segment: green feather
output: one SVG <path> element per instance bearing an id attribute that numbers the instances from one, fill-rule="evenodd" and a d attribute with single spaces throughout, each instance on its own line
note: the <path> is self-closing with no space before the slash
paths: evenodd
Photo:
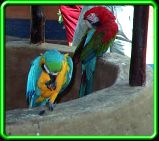
<path id="1" fill-rule="evenodd" d="M 60 71 L 62 68 L 62 64 L 64 57 L 65 56 L 58 51 L 56 50 L 48 50 L 50 51 L 46 51 L 43 55 L 42 57 L 43 57 L 45 61 L 45 65 L 48 67 L 49 71 L 54 72 L 55 72 L 55 73 Z"/>
<path id="2" fill-rule="evenodd" d="M 96 56 L 97 56 L 97 51 L 101 49 L 102 41 L 101 43 L 102 36 L 103 38 L 103 33 L 101 33 L 97 35 L 94 34 L 89 42 L 86 46 L 87 47 L 83 48 L 80 58 L 81 61 L 86 60 L 86 59 L 89 55 L 90 57 L 92 53 L 93 54 Z"/>

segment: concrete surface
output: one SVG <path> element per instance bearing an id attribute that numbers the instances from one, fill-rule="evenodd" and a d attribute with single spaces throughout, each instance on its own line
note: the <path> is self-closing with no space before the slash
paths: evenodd
<path id="1" fill-rule="evenodd" d="M 38 115 L 40 108 L 30 109 L 19 107 L 19 109 L 11 110 L 6 111 L 6 134 L 11 135 L 152 135 L 153 133 L 153 79 L 151 67 L 147 67 L 147 76 L 146 85 L 141 87 L 131 87 L 128 85 L 129 75 L 129 58 L 117 54 L 111 53 L 113 54 L 108 54 L 103 58 L 99 58 L 97 68 L 99 72 L 96 72 L 97 77 L 100 81 L 95 82 L 97 83 L 101 82 L 100 85 L 114 77 L 112 85 L 107 85 L 103 86 L 96 91 L 90 95 L 80 98 L 58 104 L 56 106 L 53 112 L 48 111 L 46 107 L 46 113 L 42 116 Z M 36 54 L 41 51 L 32 53 L 36 47 L 29 48 L 29 43 L 19 42 L 11 43 L 7 43 L 6 58 L 6 66 L 8 62 L 13 63 L 9 59 L 11 54 L 15 54 L 13 58 L 19 60 L 16 57 L 16 49 L 20 51 L 20 47 L 29 57 L 21 56 L 21 59 L 13 66 L 18 67 L 20 62 L 23 62 L 23 59 L 27 60 L 28 64 L 30 59 L 34 58 Z M 59 50 L 66 52 L 72 52 L 73 48 L 56 45 Z M 9 77 L 12 78 L 13 77 L 8 75 L 6 70 L 6 76 L 9 79 L 6 79 L 6 87 L 12 86 Z M 45 50 L 47 48 L 54 48 L 54 45 L 46 44 L 40 47 Z M 23 69 L 29 68 L 26 64 Z M 24 93 L 17 93 L 20 95 L 24 95 Z M 103 69 L 105 65 L 108 69 Z M 21 79 L 24 79 L 24 76 L 21 76 Z M 18 83 L 17 79 L 15 83 Z M 13 93 L 8 93 L 7 99 L 8 95 Z M 9 67 L 9 63 L 7 67 L 5 68 Z M 19 84 L 20 88 L 22 86 Z M 13 87 L 12 91 L 15 89 Z M 114 69 L 110 69 L 110 67 Z"/>

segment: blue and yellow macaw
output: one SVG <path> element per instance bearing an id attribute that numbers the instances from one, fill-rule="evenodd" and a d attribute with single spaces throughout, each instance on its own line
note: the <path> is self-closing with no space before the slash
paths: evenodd
<path id="1" fill-rule="evenodd" d="M 28 76 L 27 86 L 26 95 L 27 101 L 30 108 L 40 106 L 44 106 L 48 104 L 49 108 L 49 110 L 53 110 L 54 106 L 54 103 L 57 97 L 60 93 L 64 91 L 65 88 L 69 85 L 72 75 L 73 69 L 73 65 L 72 58 L 67 54 L 62 54 L 58 51 L 54 49 L 55 50 L 49 50 L 40 56 L 39 56 L 33 60 Z"/>

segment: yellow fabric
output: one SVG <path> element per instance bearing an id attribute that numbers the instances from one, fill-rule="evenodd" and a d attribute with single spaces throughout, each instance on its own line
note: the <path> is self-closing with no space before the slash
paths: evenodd
<path id="1" fill-rule="evenodd" d="M 66 75 L 69 70 L 69 67 L 67 62 L 66 59 L 68 55 L 69 54 L 65 54 L 65 60 L 63 62 L 62 70 L 59 72 L 56 78 L 56 86 L 55 90 L 52 90 L 48 89 L 46 85 L 45 84 L 46 82 L 50 80 L 50 78 L 48 74 L 44 72 L 42 72 L 40 77 L 38 81 L 38 87 L 39 87 L 41 91 L 41 96 L 35 101 L 37 102 L 41 102 L 46 98 L 50 98 L 50 102 L 53 104 L 57 96 L 62 88 L 62 87 L 66 80 Z"/>

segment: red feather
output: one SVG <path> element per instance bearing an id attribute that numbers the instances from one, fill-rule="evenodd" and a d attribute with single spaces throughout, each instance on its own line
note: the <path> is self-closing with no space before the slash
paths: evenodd
<path id="1" fill-rule="evenodd" d="M 84 15 L 84 19 L 86 19 L 89 14 L 94 13 L 95 13 L 97 17 L 98 17 L 101 24 L 101 25 L 96 28 L 96 30 L 95 34 L 97 34 L 101 32 L 104 32 L 104 36 L 102 40 L 104 44 L 105 43 L 106 43 L 116 36 L 116 35 L 118 31 L 118 26 L 116 22 L 114 21 L 116 20 L 115 16 L 112 14 L 113 13 L 104 7 L 98 6 L 96 7 L 94 7 L 87 11 L 86 12 Z"/>

